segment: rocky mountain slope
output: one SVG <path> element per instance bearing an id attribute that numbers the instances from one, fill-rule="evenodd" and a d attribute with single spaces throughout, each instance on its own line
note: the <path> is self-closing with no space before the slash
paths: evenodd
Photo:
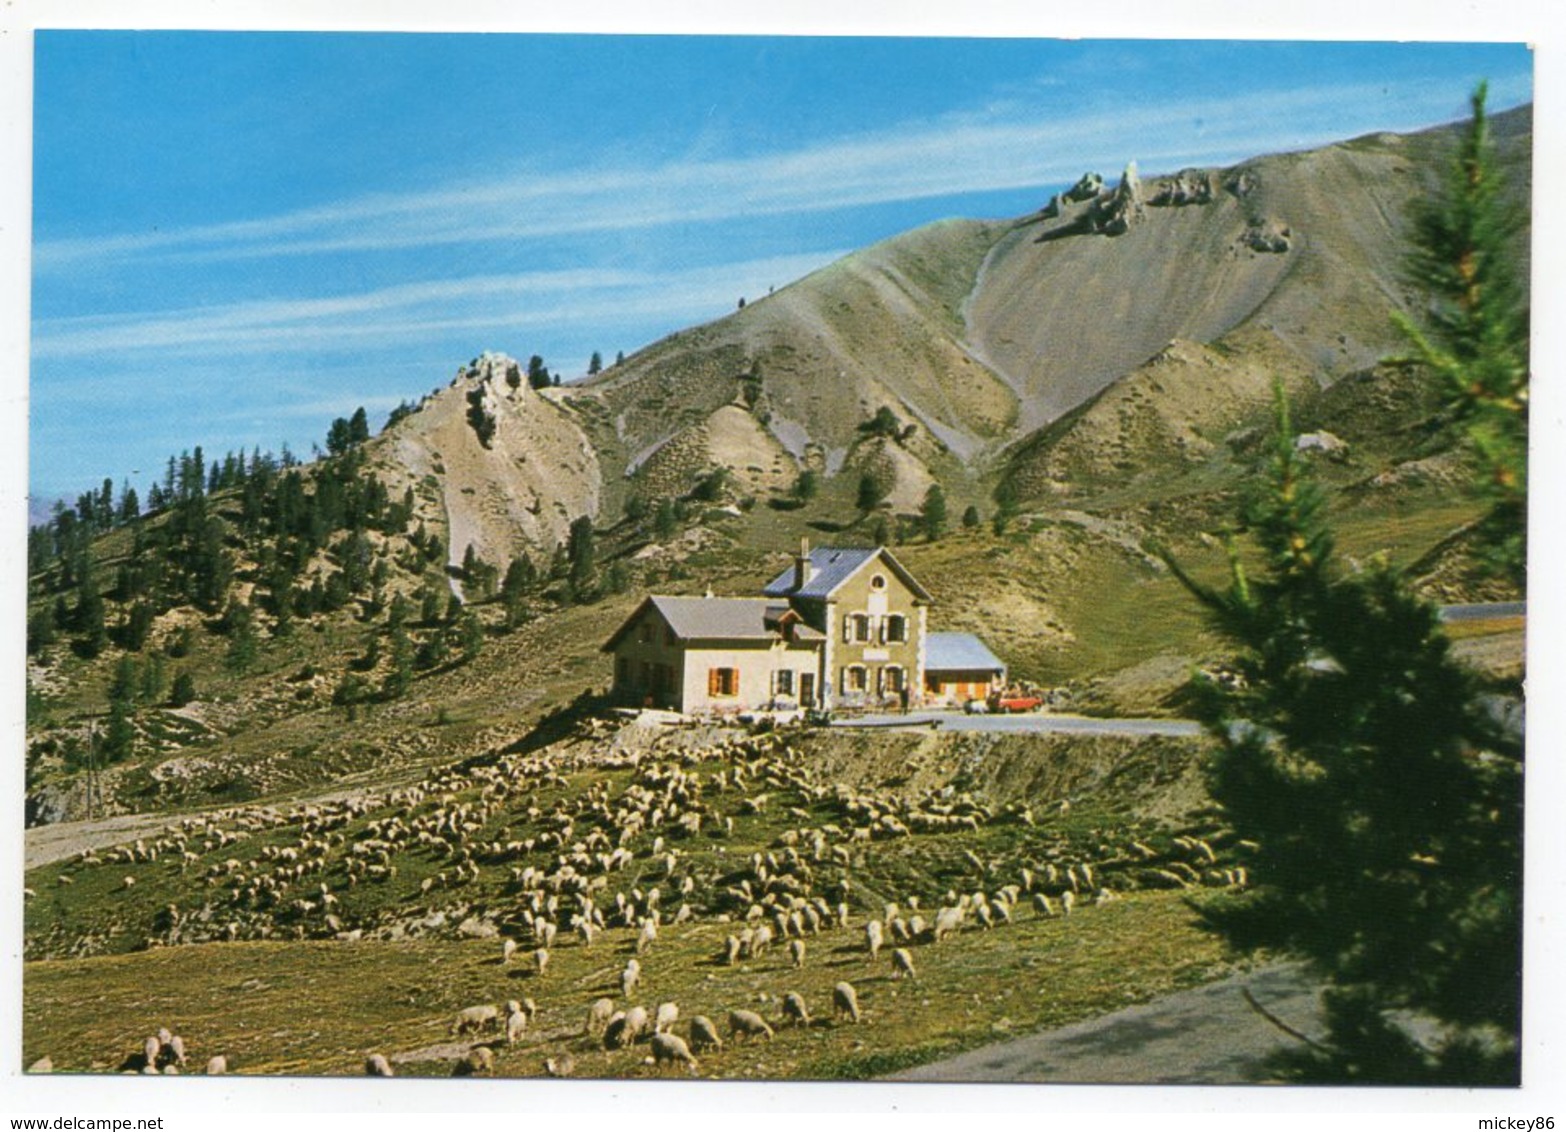
<path id="1" fill-rule="evenodd" d="M 1139 177 L 1133 161 L 1117 180 L 1091 173 L 1037 213 L 1007 221 L 944 220 L 855 253 L 722 319 L 669 336 L 581 385 L 541 394 L 506 389 L 490 361 L 473 368 L 394 434 L 387 474 L 436 475 L 451 526 L 454 559 L 469 541 L 491 552 L 513 542 L 549 548 L 578 513 L 612 521 L 629 495 L 652 499 L 683 494 L 701 474 L 722 466 L 748 492 L 784 489 L 807 467 L 824 476 L 878 474 L 894 509 L 912 511 L 933 481 L 982 497 L 998 476 L 1011 479 L 1025 499 L 1070 492 L 1073 478 L 1200 461 L 1226 426 L 1265 396 L 1275 375 L 1302 389 L 1329 386 L 1401 347 L 1390 317 L 1417 302 L 1400 278 L 1406 208 L 1431 187 L 1453 133 L 1445 127 L 1414 135 L 1377 134 L 1306 152 L 1258 157 L 1235 166 Z M 1502 160 L 1522 201 L 1528 194 L 1531 109 L 1525 107 L 1494 119 Z M 498 421 L 492 448 L 481 448 L 461 422 L 475 380 Z M 860 427 L 883 407 L 896 415 L 898 436 L 869 435 Z"/>

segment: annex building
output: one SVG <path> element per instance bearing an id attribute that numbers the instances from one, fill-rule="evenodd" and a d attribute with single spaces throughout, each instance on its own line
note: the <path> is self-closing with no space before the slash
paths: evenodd
<path id="1" fill-rule="evenodd" d="M 648 596 L 601 648 L 614 656 L 613 692 L 622 702 L 692 713 L 748 711 L 762 709 L 881 709 L 958 704 L 985 696 L 1006 681 L 1006 666 L 973 634 L 928 632 L 927 619 L 932 597 L 886 548 L 811 548 L 806 543 L 792 565 L 763 587 L 761 597 Z"/>

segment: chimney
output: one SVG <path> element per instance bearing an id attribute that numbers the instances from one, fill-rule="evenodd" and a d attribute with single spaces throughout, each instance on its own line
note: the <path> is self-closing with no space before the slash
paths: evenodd
<path id="1" fill-rule="evenodd" d="M 810 580 L 814 572 L 813 567 L 810 560 L 808 538 L 802 538 L 800 553 L 795 562 L 795 576 L 793 589 L 797 592 L 803 588 Z"/>

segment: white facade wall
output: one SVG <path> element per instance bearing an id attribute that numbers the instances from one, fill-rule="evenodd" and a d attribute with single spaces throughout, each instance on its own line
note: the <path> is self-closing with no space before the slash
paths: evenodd
<path id="1" fill-rule="evenodd" d="M 752 710 L 768 704 L 775 696 L 775 672 L 786 669 L 793 673 L 793 699 L 798 699 L 800 673 L 817 673 L 819 689 L 819 653 L 812 647 L 790 647 L 785 641 L 769 645 L 692 646 L 685 649 L 683 678 L 680 694 L 680 710 L 687 713 L 714 711 L 737 711 Z M 738 675 L 737 695 L 713 697 L 709 692 L 710 671 L 717 668 L 735 669 Z"/>

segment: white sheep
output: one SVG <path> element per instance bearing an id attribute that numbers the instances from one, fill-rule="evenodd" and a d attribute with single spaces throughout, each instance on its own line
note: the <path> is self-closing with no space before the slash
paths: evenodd
<path id="1" fill-rule="evenodd" d="M 846 1015 L 855 1023 L 860 1022 L 861 1016 L 855 988 L 849 982 L 838 982 L 833 989 L 833 1014 L 834 1018 Z"/>
<path id="2" fill-rule="evenodd" d="M 631 958 L 627 962 L 621 976 L 622 995 L 628 999 L 640 983 L 640 965 L 637 959 Z"/>
<path id="3" fill-rule="evenodd" d="M 767 1040 L 771 1040 L 775 1032 L 758 1013 L 745 1009 L 729 1011 L 728 1023 L 731 1036 L 741 1036 L 750 1037 L 764 1035 Z"/>
<path id="4" fill-rule="evenodd" d="M 534 951 L 533 956 L 535 971 L 537 976 L 542 977 L 545 973 L 549 964 L 550 958 L 550 953 L 548 948 L 540 947 Z"/>
<path id="5" fill-rule="evenodd" d="M 911 954 L 906 948 L 895 948 L 892 953 L 893 977 L 915 979 L 916 975 Z"/>
<path id="6" fill-rule="evenodd" d="M 602 1032 L 615 1011 L 614 1002 L 605 996 L 595 1000 L 589 1007 L 584 1033 L 589 1036 Z"/>
<path id="7" fill-rule="evenodd" d="M 698 1073 L 698 1065 L 685 1041 L 672 1033 L 654 1033 L 650 1043 L 653 1061 L 657 1067 L 678 1062 L 686 1064 L 691 1075 Z"/>
<path id="8" fill-rule="evenodd" d="M 805 1002 L 802 996 L 794 992 L 787 992 L 784 997 L 782 1003 L 782 1012 L 784 1017 L 792 1021 L 795 1026 L 810 1026 L 810 1018 Z"/>
<path id="9" fill-rule="evenodd" d="M 503 966 L 509 964 L 518 946 L 517 942 L 512 939 L 508 938 L 503 940 L 502 945 L 501 962 Z"/>
<path id="10" fill-rule="evenodd" d="M 515 1000 L 511 1000 L 506 1005 L 505 1030 L 505 1040 L 508 1045 L 515 1044 L 526 1031 L 529 1021 L 529 1016 L 520 1003 Z"/>
<path id="11" fill-rule="evenodd" d="M 368 1056 L 364 1064 L 364 1072 L 367 1077 L 390 1078 L 394 1076 L 392 1068 L 387 1058 L 382 1054 L 378 1052 Z M 207 1071 L 211 1073 L 210 1063 Z"/>
<path id="12" fill-rule="evenodd" d="M 571 1076 L 574 1071 L 574 1059 L 568 1051 L 553 1057 L 545 1059 L 545 1070 L 547 1075 L 553 1078 L 565 1078 Z"/>
<path id="13" fill-rule="evenodd" d="M 636 943 L 636 953 L 640 955 L 645 954 L 646 950 L 657 940 L 657 930 L 656 923 L 650 918 L 644 921 Z"/>
<path id="14" fill-rule="evenodd" d="M 452 1035 L 481 1031 L 499 1025 L 499 1009 L 493 1005 L 480 1005 L 467 1008 L 457 1013 L 450 1029 Z"/>
<path id="15" fill-rule="evenodd" d="M 625 1018 L 625 1028 L 628 1041 L 634 1041 L 649 1030 L 649 1016 L 645 1007 L 636 1006 L 627 1010 Z"/>
<path id="16" fill-rule="evenodd" d="M 1033 896 L 1033 906 L 1038 914 L 1045 917 L 1054 917 L 1056 912 L 1053 904 L 1044 892 L 1036 892 Z"/>
<path id="17" fill-rule="evenodd" d="M 803 967 L 806 953 L 806 947 L 803 939 L 791 939 L 789 949 L 793 967 L 797 969 Z"/>
<path id="18" fill-rule="evenodd" d="M 494 1069 L 494 1055 L 492 1050 L 486 1046 L 475 1046 L 468 1051 L 464 1057 L 454 1067 L 453 1076 L 470 1076 L 489 1075 Z"/>
<path id="19" fill-rule="evenodd" d="M 679 1008 L 673 1001 L 667 1001 L 658 1005 L 655 1012 L 653 1027 L 655 1033 L 666 1033 L 670 1031 L 679 1017 Z"/>
<path id="20" fill-rule="evenodd" d="M 1076 899 L 1075 893 L 1069 889 L 1061 893 L 1061 906 L 1063 915 L 1068 917 L 1071 913 Z"/>
<path id="21" fill-rule="evenodd" d="M 883 934 L 881 921 L 871 920 L 866 923 L 865 929 L 866 945 L 872 959 L 877 958 L 883 942 Z"/>
<path id="22" fill-rule="evenodd" d="M 957 932 L 960 928 L 963 918 L 963 912 L 961 907 L 943 907 L 937 913 L 932 932 L 933 941 L 938 942 L 950 934 Z"/>
<path id="23" fill-rule="evenodd" d="M 695 1015 L 690 1022 L 690 1046 L 695 1050 L 701 1050 L 711 1048 L 719 1050 L 723 1049 L 723 1043 L 714 1024 L 705 1015 Z"/>

